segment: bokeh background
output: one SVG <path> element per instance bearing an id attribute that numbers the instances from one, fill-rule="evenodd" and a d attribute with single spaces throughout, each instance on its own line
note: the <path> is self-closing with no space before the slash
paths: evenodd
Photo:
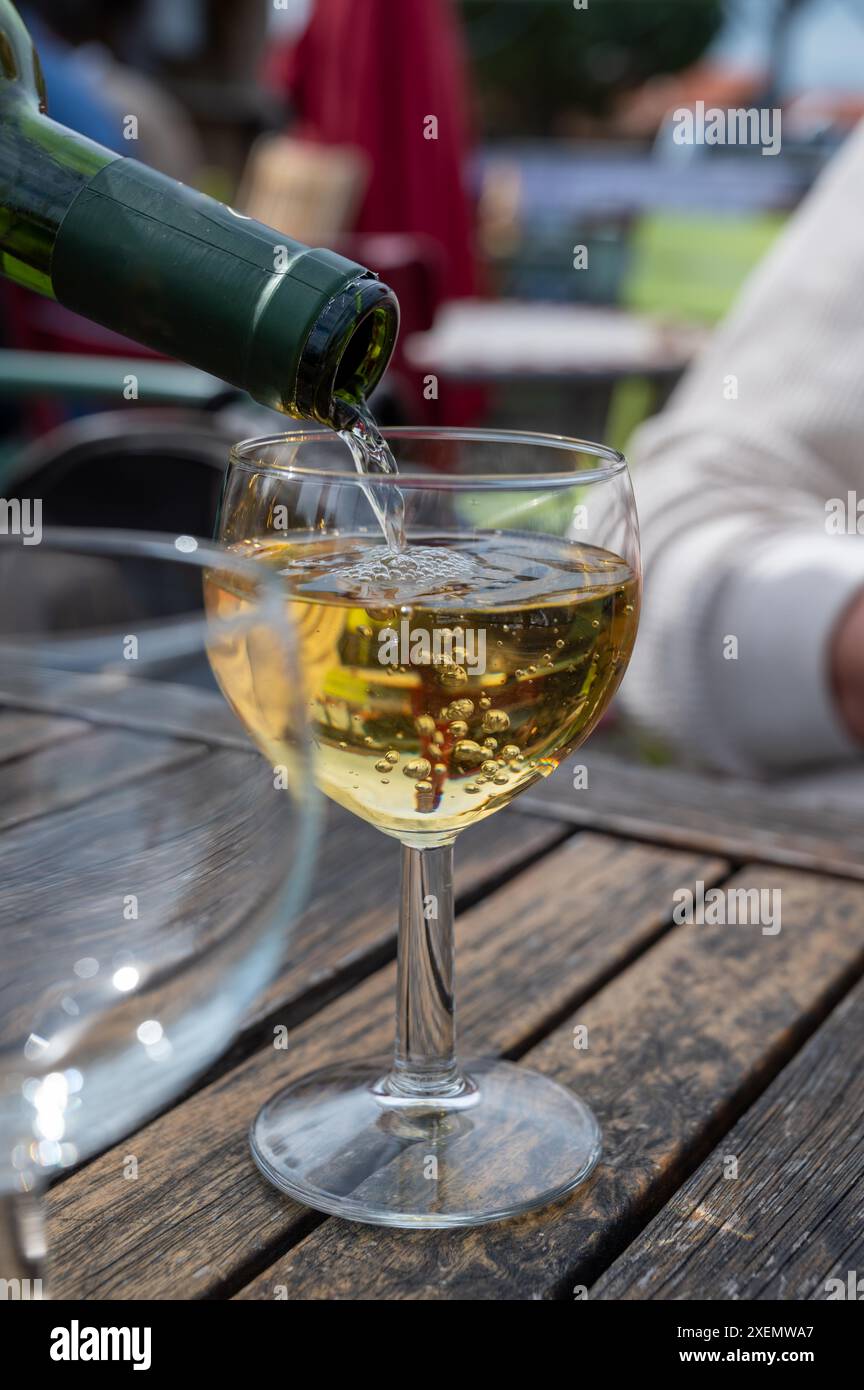
<path id="1" fill-rule="evenodd" d="M 338 247 L 378 270 L 401 295 L 404 328 L 398 358 L 379 406 L 384 419 L 455 423 L 480 421 L 582 434 L 622 445 L 639 419 L 655 408 L 854 120 L 864 85 L 864 7 L 855 0 L 807 0 L 807 29 L 790 56 L 783 32 L 798 24 L 797 0 L 592 0 L 584 9 L 564 0 L 130 0 L 30 0 L 21 8 L 39 44 L 54 118 L 256 215 L 301 240 Z M 120 409 L 131 432 L 146 411 L 169 404 L 223 408 L 224 392 L 180 371 L 142 376 L 137 399 L 126 400 L 109 365 L 99 390 L 98 358 L 141 356 L 140 349 L 4 283 L 2 313 L 4 349 L 90 357 L 89 376 L 69 363 L 4 358 L 3 472 L 18 471 L 22 449 L 85 411 Z M 674 107 L 698 101 L 784 105 L 782 151 L 767 159 L 757 147 L 676 146 L 669 116 Z M 813 34 L 825 36 L 820 60 Z"/>
<path id="2" fill-rule="evenodd" d="M 125 155 L 141 159 L 308 243 L 333 247 L 378 271 L 400 297 L 404 326 L 394 363 L 373 404 L 382 423 L 491 424 L 593 438 L 626 450 L 639 424 L 658 411 L 860 115 L 864 101 L 864 0 L 435 0 L 124 0 L 29 0 L 20 6 L 41 50 L 52 116 Z M 0 292 L 0 494 L 42 497 L 46 520 L 211 534 L 227 446 L 239 437 L 278 430 L 284 421 L 199 372 L 163 360 L 4 280 Z M 676 142 L 674 112 L 699 105 L 782 111 L 782 148 Z"/>

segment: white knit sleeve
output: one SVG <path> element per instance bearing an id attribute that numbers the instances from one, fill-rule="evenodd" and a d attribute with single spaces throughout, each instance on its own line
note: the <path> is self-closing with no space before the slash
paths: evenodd
<path id="1" fill-rule="evenodd" d="M 857 587 L 864 587 L 864 535 L 830 533 L 825 505 L 864 490 L 864 125 L 851 136 L 744 290 L 738 304 L 685 377 L 666 410 L 639 431 L 631 453 L 645 558 L 646 590 L 638 642 L 621 696 L 632 714 L 693 758 L 743 772 L 786 767 L 848 755 L 854 748 L 839 724 L 828 685 L 827 650 L 832 628 Z"/>

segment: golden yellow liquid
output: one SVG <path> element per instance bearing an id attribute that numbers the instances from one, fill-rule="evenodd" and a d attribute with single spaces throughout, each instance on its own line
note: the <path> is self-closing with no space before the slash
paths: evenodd
<path id="1" fill-rule="evenodd" d="M 400 558 L 372 538 L 336 536 L 244 543 L 233 548 L 272 567 L 284 579 L 288 606 L 300 641 L 306 706 L 314 740 L 317 783 L 330 798 L 394 837 L 419 846 L 447 843 L 458 830 L 492 813 L 558 765 L 589 733 L 609 703 L 630 657 L 638 619 L 639 581 L 627 564 L 611 552 L 536 535 L 507 533 L 482 536 L 427 535 Z M 227 698 L 268 757 L 278 766 L 292 735 L 284 721 L 285 672 L 269 658 L 266 633 L 241 623 L 242 636 L 210 648 L 211 665 Z M 207 609 L 225 620 L 241 617 L 247 601 L 238 589 L 213 573 L 207 580 Z"/>

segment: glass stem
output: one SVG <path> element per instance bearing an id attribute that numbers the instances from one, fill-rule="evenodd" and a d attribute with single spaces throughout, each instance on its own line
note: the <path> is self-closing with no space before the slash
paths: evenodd
<path id="1" fill-rule="evenodd" d="M 46 1296 L 43 1290 L 43 1274 L 46 1249 L 43 1204 L 38 1194 L 7 1193 L 0 1194 L 0 1281 L 5 1281 L 6 1297 L 23 1300 L 39 1300 Z"/>
<path id="2" fill-rule="evenodd" d="M 460 1073 L 455 1055 L 453 849 L 452 845 L 423 849 L 403 846 L 398 958 L 396 1043 L 393 1069 L 387 1081 L 387 1090 L 392 1094 L 421 1101 L 428 1098 L 456 1101 L 474 1090 L 473 1084 Z"/>

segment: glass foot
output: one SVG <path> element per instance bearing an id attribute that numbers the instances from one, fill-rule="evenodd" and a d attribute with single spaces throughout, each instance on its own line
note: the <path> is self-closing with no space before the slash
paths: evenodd
<path id="1" fill-rule="evenodd" d="M 450 1102 L 402 1103 L 384 1083 L 391 1063 L 385 1060 L 328 1067 L 303 1077 L 266 1102 L 251 1129 L 251 1149 L 258 1167 L 270 1181 L 304 1205 L 359 1222 L 415 1229 L 474 1225 L 504 1219 L 549 1203 L 574 1190 L 595 1167 L 601 1151 L 601 1134 L 592 1110 L 573 1093 L 541 1074 L 495 1058 L 466 1061 L 464 1071 L 476 1089 Z"/>

